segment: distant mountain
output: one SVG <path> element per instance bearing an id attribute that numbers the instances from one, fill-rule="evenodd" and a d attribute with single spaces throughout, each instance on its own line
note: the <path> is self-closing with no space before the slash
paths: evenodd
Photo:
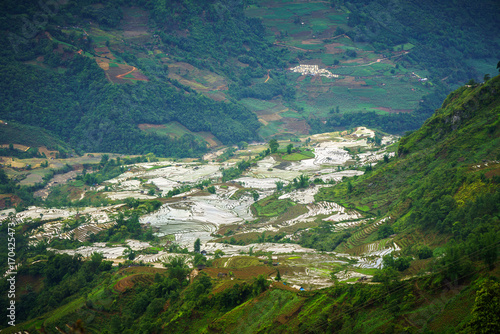
<path id="1" fill-rule="evenodd" d="M 428 118 L 449 90 L 473 77 L 477 80 L 493 70 L 497 60 L 492 58 L 500 48 L 496 37 L 500 29 L 496 19 L 499 10 L 494 1 L 471 2 L 465 1 L 371 1 L 368 5 L 358 1 L 221 1 L 111 1 L 43 2 L 26 0 L 0 3 L 0 39 L 5 47 L 0 52 L 0 118 L 42 128 L 62 138 L 78 151 L 101 151 L 145 154 L 150 152 L 160 156 L 200 156 L 211 146 L 272 138 L 292 138 L 297 135 L 365 125 L 393 133 L 416 129 Z M 299 64 L 313 64 L 336 75 L 328 77 L 312 77 L 287 70 Z"/>

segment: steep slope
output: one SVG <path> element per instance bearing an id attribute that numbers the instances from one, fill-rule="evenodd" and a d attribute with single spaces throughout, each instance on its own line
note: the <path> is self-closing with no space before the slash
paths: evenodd
<path id="1" fill-rule="evenodd" d="M 398 147 L 398 156 L 385 163 L 376 166 L 373 171 L 352 182 L 350 189 L 346 183 L 322 191 L 316 199 L 343 200 L 352 205 L 367 205 L 373 215 L 385 215 L 390 218 L 390 223 L 397 234 L 396 238 L 409 248 L 413 247 L 415 242 L 426 244 L 428 240 L 418 240 L 411 234 L 417 230 L 427 233 L 439 233 L 447 238 L 453 236 L 457 241 L 466 243 L 476 251 L 480 245 L 473 241 L 498 240 L 498 225 L 500 206 L 500 97 L 500 75 L 485 83 L 465 86 L 450 94 L 441 107 L 420 129 L 402 138 Z"/>
<path id="2" fill-rule="evenodd" d="M 57 10 L 28 1 L 22 4 L 2 5 L 6 7 L 1 22 L 2 31 L 0 38 L 9 48 L 2 50 L 0 64 L 4 76 L 1 82 L 2 118 L 42 127 L 62 137 L 79 150 L 116 152 L 133 154 L 150 152 L 163 156 L 198 156 L 207 150 L 203 137 L 205 131 L 213 134 L 224 144 L 255 140 L 259 138 L 256 132 L 259 126 L 256 116 L 244 106 L 228 101 L 216 101 L 199 94 L 190 87 L 174 78 L 167 78 L 168 68 L 145 44 L 156 38 L 148 30 L 148 17 L 143 10 L 127 11 L 123 14 L 124 23 L 120 20 L 123 8 L 114 3 L 105 6 L 95 1 L 55 6 Z M 173 134 L 162 135 L 155 132 L 149 133 L 140 129 L 139 125 L 144 124 L 161 126 L 178 121 L 188 129 L 181 135 Z M 47 18 L 44 24 L 34 27 L 22 23 L 22 15 L 42 16 Z M 231 30 L 250 36 L 251 22 Z M 239 6 L 225 14 L 234 21 L 243 13 Z M 178 8 L 181 13 L 178 24 L 186 24 L 190 14 Z M 202 2 L 197 8 L 197 14 L 201 14 L 210 5 Z M 187 58 L 196 54 L 194 50 L 190 53 L 180 53 Z M 152 4 L 140 3 L 148 10 Z M 28 26 L 34 29 L 29 35 L 26 31 Z M 140 14 L 144 14 L 146 20 L 141 20 Z M 216 28 L 207 24 L 207 30 Z M 108 49 L 111 41 L 113 53 Z M 211 48 L 219 52 L 224 48 Z M 98 26 L 89 20 L 100 22 Z"/>

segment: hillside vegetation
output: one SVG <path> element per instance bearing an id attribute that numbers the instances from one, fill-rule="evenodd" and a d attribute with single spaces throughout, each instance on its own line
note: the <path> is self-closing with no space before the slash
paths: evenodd
<path id="1" fill-rule="evenodd" d="M 496 15 L 498 9 L 493 2 L 473 3 L 455 0 L 450 14 L 444 9 L 448 2 L 436 2 L 373 1 L 366 7 L 355 1 L 308 2 L 296 1 L 153 1 L 137 0 L 125 2 L 116 0 L 103 3 L 95 0 L 46 5 L 27 0 L 1 3 L 0 39 L 7 47 L 0 52 L 0 65 L 2 72 L 0 118 L 42 128 L 63 139 L 79 152 L 100 151 L 134 154 L 154 153 L 158 156 L 198 157 L 207 150 L 207 143 L 228 145 L 275 136 L 285 138 L 364 125 L 395 133 L 416 129 L 433 112 L 450 88 L 471 78 L 479 79 L 494 69 L 495 61 L 488 57 L 498 49 Z M 289 68 L 301 64 L 313 64 L 335 73 L 336 78 L 314 77 L 290 72 Z M 179 136 L 143 129 L 154 127 L 170 127 L 180 123 L 188 131 Z"/>

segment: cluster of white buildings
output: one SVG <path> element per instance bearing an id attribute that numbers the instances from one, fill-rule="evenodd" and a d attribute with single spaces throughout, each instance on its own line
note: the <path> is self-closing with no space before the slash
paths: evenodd
<path id="1" fill-rule="evenodd" d="M 323 76 L 329 78 L 335 78 L 339 77 L 338 75 L 334 74 L 329 71 L 325 69 L 319 69 L 319 65 L 300 65 L 290 69 L 293 72 L 301 73 L 303 75 L 316 75 Z"/>

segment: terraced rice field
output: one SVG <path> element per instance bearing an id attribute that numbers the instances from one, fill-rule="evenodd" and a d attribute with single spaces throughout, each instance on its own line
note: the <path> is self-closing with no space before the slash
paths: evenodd
<path id="1" fill-rule="evenodd" d="M 381 219 L 380 221 L 372 223 L 367 227 L 353 234 L 348 240 L 337 247 L 337 251 L 342 252 L 346 252 L 355 247 L 361 245 L 366 238 L 371 234 L 377 230 L 380 225 L 382 225 L 383 221 Z"/>

